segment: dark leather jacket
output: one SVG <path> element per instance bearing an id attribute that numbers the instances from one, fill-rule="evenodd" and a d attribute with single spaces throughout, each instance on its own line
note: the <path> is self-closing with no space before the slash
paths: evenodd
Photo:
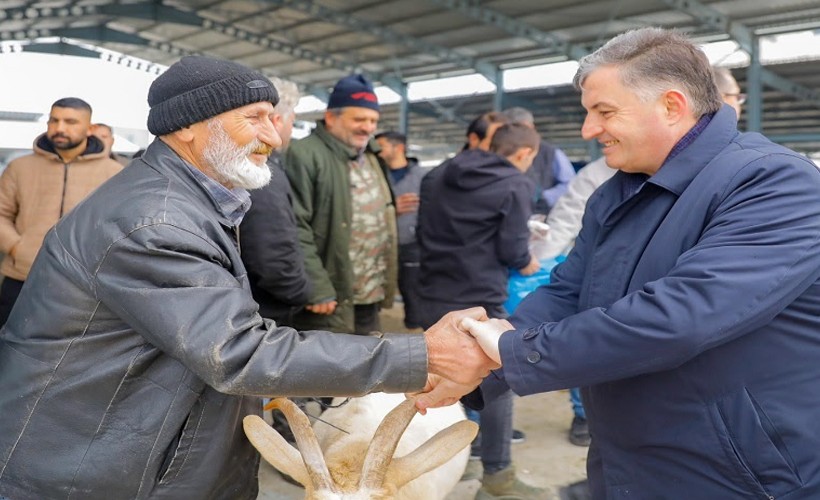
<path id="1" fill-rule="evenodd" d="M 169 147 L 157 139 L 142 157 L 90 196 L 49 232 L 16 306 L 0 336 L 0 495 L 15 499 L 256 499 L 258 455 L 243 435 L 241 421 L 246 414 L 260 414 L 260 395 L 357 395 L 372 391 L 401 392 L 422 388 L 426 379 L 426 349 L 422 335 L 386 335 L 383 339 L 316 332 L 296 332 L 259 317 L 229 223 L 217 211 L 211 198 Z"/>

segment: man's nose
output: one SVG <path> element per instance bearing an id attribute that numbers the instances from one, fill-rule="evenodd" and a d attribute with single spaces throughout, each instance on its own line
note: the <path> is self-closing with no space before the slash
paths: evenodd
<path id="1" fill-rule="evenodd" d="M 589 140 L 593 139 L 598 136 L 602 133 L 602 127 L 593 119 L 588 115 L 587 115 L 582 126 L 581 131 L 582 136 L 584 140 Z"/>
<path id="2" fill-rule="evenodd" d="M 271 119 L 267 119 L 263 126 L 259 135 L 259 140 L 260 140 L 274 149 L 280 148 L 282 145 L 282 139 Z"/>

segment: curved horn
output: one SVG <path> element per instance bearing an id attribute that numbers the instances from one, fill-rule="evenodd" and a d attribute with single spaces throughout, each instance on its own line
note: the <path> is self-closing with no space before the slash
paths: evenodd
<path id="1" fill-rule="evenodd" d="M 293 433 L 309 476 L 313 485 L 316 490 L 324 490 L 336 492 L 335 483 L 331 477 L 318 441 L 307 417 L 298 406 L 286 398 L 276 398 L 267 405 L 264 409 L 279 409 L 284 414 Z"/>
<path id="2" fill-rule="evenodd" d="M 417 411 L 414 401 L 407 398 L 389 413 L 378 427 L 370 444 L 363 465 L 359 486 L 360 490 L 365 489 L 379 489 L 383 485 L 387 470 L 399 441 L 405 430 Z"/>
<path id="3" fill-rule="evenodd" d="M 389 467 L 388 476 L 391 482 L 398 488 L 423 474 L 432 470 L 445 463 L 471 443 L 477 434 L 479 427 L 476 423 L 466 420 L 455 423 L 440 431 L 415 450 L 407 455 L 393 460 Z"/>
<path id="4" fill-rule="evenodd" d="M 299 451 L 291 445 L 274 429 L 262 419 L 256 415 L 249 415 L 243 418 L 243 426 L 245 433 L 249 440 L 260 453 L 264 459 L 277 469 L 290 476 L 305 487 L 311 486 L 310 479 Z"/>

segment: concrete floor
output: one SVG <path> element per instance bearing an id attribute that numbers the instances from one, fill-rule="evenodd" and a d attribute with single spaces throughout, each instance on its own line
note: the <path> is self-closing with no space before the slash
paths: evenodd
<path id="1" fill-rule="evenodd" d="M 586 448 L 575 446 L 569 443 L 567 436 L 572 414 L 568 394 L 565 390 L 520 398 L 516 398 L 514 418 L 516 428 L 525 432 L 527 436 L 526 442 L 512 445 L 513 457 L 520 477 L 530 484 L 548 488 L 557 500 L 559 488 L 585 478 Z M 260 470 L 260 489 L 259 500 L 295 500 L 304 498 L 304 490 L 285 482 L 277 472 L 263 460 Z M 448 496 L 446 500 L 472 500 L 480 485 L 479 479 L 462 480 Z M 384 331 L 404 331 L 401 321 L 402 310 L 400 305 L 381 314 Z"/>

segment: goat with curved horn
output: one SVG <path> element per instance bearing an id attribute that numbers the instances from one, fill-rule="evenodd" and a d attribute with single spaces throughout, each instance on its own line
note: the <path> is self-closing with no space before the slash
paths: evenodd
<path id="1" fill-rule="evenodd" d="M 373 490 L 380 489 L 383 485 L 385 477 L 399 441 L 410 422 L 417 412 L 413 399 L 407 399 L 389 413 L 379 426 L 370 444 L 362 469 L 362 473 L 360 481 L 360 489 Z"/>
<path id="2" fill-rule="evenodd" d="M 367 500 L 371 499 L 416 500 L 420 498 L 442 500 L 457 483 L 465 468 L 469 452 L 467 447 L 478 431 L 477 425 L 466 420 L 462 409 L 458 405 L 430 410 L 427 416 L 414 418 L 416 411 L 412 400 L 405 400 L 404 395 L 379 393 L 353 399 L 345 406 L 328 409 L 312 429 L 307 426 L 307 417 L 289 400 L 276 400 L 275 406 L 283 410 L 296 437 L 299 451 L 285 442 L 278 433 L 257 416 L 245 417 L 245 430 L 250 440 L 268 462 L 304 485 L 306 489 L 306 500 Z M 398 459 L 393 454 L 405 454 Z M 330 471 L 326 477 L 321 470 Z M 320 444 L 323 451 L 317 451 Z"/>

